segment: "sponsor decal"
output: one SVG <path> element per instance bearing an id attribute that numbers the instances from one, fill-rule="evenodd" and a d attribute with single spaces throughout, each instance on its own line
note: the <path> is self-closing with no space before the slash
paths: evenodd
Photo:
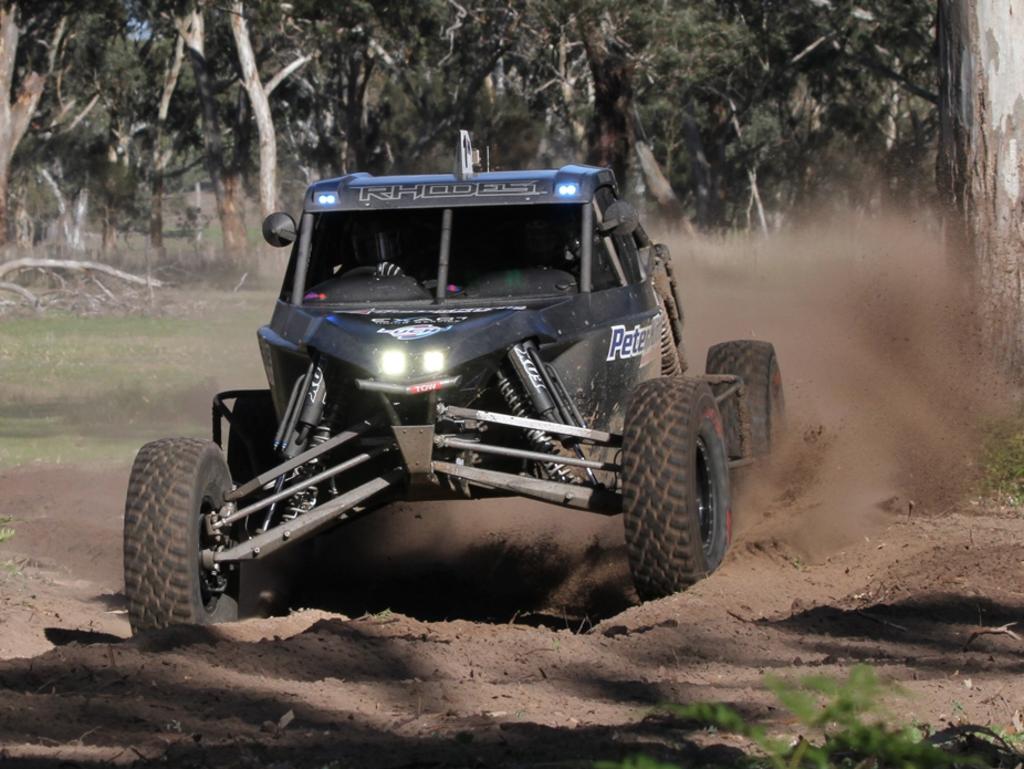
<path id="1" fill-rule="evenodd" d="M 439 326 L 428 323 L 417 323 L 415 324 L 398 326 L 394 328 L 382 328 L 378 329 L 377 333 L 382 334 L 387 334 L 398 340 L 403 341 L 428 337 L 441 332 L 448 330 L 451 326 Z"/>
<path id="2" fill-rule="evenodd" d="M 464 316 L 445 315 L 447 316 L 391 318 L 385 317 L 371 318 L 371 322 L 377 325 L 386 326 L 393 326 L 415 324 L 420 324 L 443 325 L 450 326 L 468 319 L 468 316 Z"/>
<path id="3" fill-rule="evenodd" d="M 317 366 L 314 371 L 309 391 L 307 396 L 311 404 L 316 403 L 319 396 L 321 388 L 324 386 L 324 376 L 322 368 Z"/>
<path id="4" fill-rule="evenodd" d="M 359 188 L 359 201 L 365 203 L 379 201 L 386 202 L 469 198 L 542 196 L 548 194 L 539 181 L 523 181 L 519 182 L 470 182 L 375 185 Z"/>
<path id="5" fill-rule="evenodd" d="M 446 383 L 442 380 L 428 382 L 415 384 L 407 386 L 405 391 L 411 394 L 421 394 L 436 391 L 442 389 Z"/>
<path id="6" fill-rule="evenodd" d="M 606 361 L 625 360 L 641 356 L 653 341 L 652 324 L 648 323 L 643 325 L 636 325 L 629 329 L 624 325 L 618 325 L 612 326 L 609 346 Z"/>
<path id="7" fill-rule="evenodd" d="M 533 387 L 539 390 L 547 391 L 547 388 L 539 371 L 527 352 L 521 346 L 517 345 L 512 348 L 514 353 L 522 365 Z"/>

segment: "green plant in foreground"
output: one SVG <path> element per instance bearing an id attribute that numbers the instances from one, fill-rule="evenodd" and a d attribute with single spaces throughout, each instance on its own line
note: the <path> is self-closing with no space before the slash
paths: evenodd
<path id="1" fill-rule="evenodd" d="M 766 678 L 766 685 L 804 728 L 822 735 L 820 739 L 800 737 L 794 742 L 770 736 L 764 727 L 750 723 L 733 708 L 722 704 L 701 703 L 683 706 L 674 705 L 664 706 L 666 711 L 683 719 L 746 738 L 759 748 L 764 757 L 749 759 L 750 766 L 769 766 L 775 769 L 826 769 L 867 766 L 879 769 L 890 767 L 901 769 L 937 769 L 954 765 L 978 765 L 975 761 L 947 753 L 922 739 L 919 731 L 910 727 L 894 728 L 886 725 L 878 703 L 885 689 L 869 666 L 855 666 L 844 681 L 821 676 L 805 677 L 794 683 L 775 678 Z M 668 766 L 643 757 L 637 757 L 623 763 L 598 763 L 599 769 L 672 769 Z"/>
<path id="2" fill-rule="evenodd" d="M 11 527 L 7 525 L 11 523 L 13 519 L 8 516 L 0 516 L 0 543 L 6 542 L 15 536 L 15 530 Z"/>

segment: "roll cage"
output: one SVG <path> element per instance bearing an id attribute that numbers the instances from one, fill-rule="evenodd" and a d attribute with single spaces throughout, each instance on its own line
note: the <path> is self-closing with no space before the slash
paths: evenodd
<path id="1" fill-rule="evenodd" d="M 465 292 L 451 280 L 467 278 L 466 255 L 460 244 L 467 239 L 467 230 L 478 240 L 501 228 L 493 224 L 509 220 L 532 223 L 547 219 L 563 241 L 564 263 L 548 254 L 538 254 L 527 247 L 519 248 L 521 259 L 496 259 L 505 268 L 526 269 L 540 266 L 571 274 L 572 281 L 556 282 L 560 290 L 583 293 L 640 282 L 650 273 L 652 243 L 639 225 L 628 235 L 602 230 L 606 212 L 619 198 L 609 170 L 570 165 L 555 171 L 479 174 L 470 181 L 448 176 L 373 177 L 363 173 L 316 183 L 307 190 L 304 209 L 281 291 L 281 300 L 296 306 L 323 301 L 333 304 L 360 304 L 367 300 L 343 296 L 337 300 L 311 290 L 324 281 L 369 262 L 357 252 L 360 238 L 365 245 L 370 234 L 400 233 L 406 242 L 413 243 L 419 258 L 403 266 L 426 292 L 372 298 L 376 305 L 391 298 L 402 303 L 444 304 L 470 300 L 484 303 L 500 294 Z M 549 285 L 525 281 L 517 295 L 526 297 L 550 294 Z M 478 262 L 496 268 L 492 249 L 485 249 Z M 507 237 L 501 235 L 495 243 L 509 252 Z M 377 257 L 385 262 L 385 249 L 381 246 Z M 339 256 L 348 241 L 349 257 Z"/>

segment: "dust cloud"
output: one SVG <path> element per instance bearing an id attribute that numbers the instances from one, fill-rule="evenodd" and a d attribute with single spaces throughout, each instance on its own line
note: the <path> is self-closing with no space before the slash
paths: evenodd
<path id="1" fill-rule="evenodd" d="M 667 236 L 684 300 L 690 373 L 701 373 L 707 346 L 722 340 L 749 338 L 773 341 L 778 352 L 786 391 L 788 430 L 771 463 L 749 469 L 737 478 L 735 558 L 768 545 L 788 557 L 814 563 L 876 532 L 895 516 L 941 514 L 955 507 L 973 481 L 980 423 L 995 413 L 1007 392 L 983 365 L 967 295 L 942 247 L 941 233 L 927 222 L 848 218 L 763 237 L 733 235 L 723 238 Z M 322 544 L 318 560 L 324 567 L 300 601 L 349 614 L 392 610 L 429 620 L 456 618 L 497 622 L 514 621 L 575 628 L 612 615 L 636 601 L 626 563 L 621 521 L 512 498 L 491 501 L 397 505 L 339 530 Z"/>
<path id="2" fill-rule="evenodd" d="M 781 541 L 812 561 L 865 536 L 891 516 L 940 514 L 954 507 L 976 478 L 975 462 L 982 423 L 1008 408 L 1009 390 L 987 366 L 974 332 L 975 320 L 966 284 L 944 249 L 941 231 L 933 222 L 853 218 L 812 225 L 767 237 L 669 238 L 685 306 L 691 372 L 702 370 L 704 353 L 711 343 L 732 338 L 764 339 L 775 343 L 782 369 L 787 401 L 787 434 L 771 463 L 741 479 L 736 513 L 741 542 Z"/>

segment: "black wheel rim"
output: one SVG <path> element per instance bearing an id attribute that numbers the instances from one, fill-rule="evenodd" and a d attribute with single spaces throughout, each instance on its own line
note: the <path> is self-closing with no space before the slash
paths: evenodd
<path id="1" fill-rule="evenodd" d="M 703 438 L 698 438 L 697 443 L 696 466 L 696 501 L 699 519 L 700 534 L 704 553 L 707 555 L 711 553 L 716 532 L 715 500 L 716 494 L 710 464 L 709 452 Z"/>

